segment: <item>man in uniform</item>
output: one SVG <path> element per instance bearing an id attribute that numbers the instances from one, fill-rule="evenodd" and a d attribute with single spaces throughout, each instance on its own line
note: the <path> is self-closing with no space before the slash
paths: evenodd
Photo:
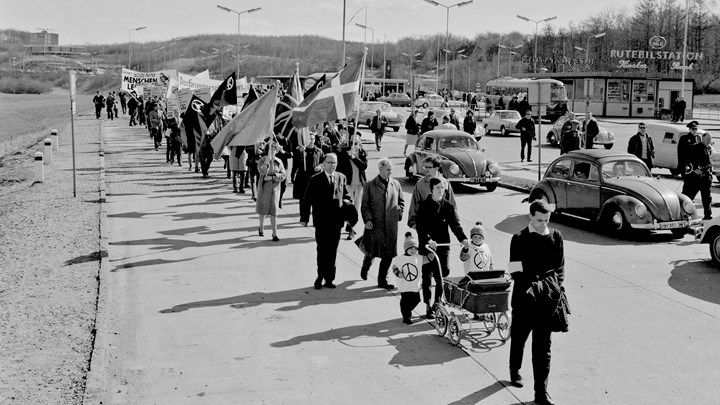
<path id="1" fill-rule="evenodd" d="M 697 133 L 698 125 L 698 121 L 692 121 L 686 126 L 689 128 L 689 132 L 679 138 L 677 148 L 678 165 L 677 170 L 682 176 L 684 184 L 682 193 L 688 195 L 686 191 L 685 184 L 687 184 L 687 174 L 686 174 L 688 167 L 687 165 L 690 161 L 690 153 L 692 146 L 700 142 L 700 138 Z"/>
<path id="2" fill-rule="evenodd" d="M 562 154 L 581 149 L 581 143 L 579 127 L 579 122 L 575 119 L 570 120 L 571 127 L 563 131 L 562 138 L 560 143 Z"/>
<path id="3" fill-rule="evenodd" d="M 711 195 L 712 177 L 712 173 L 713 169 L 710 160 L 710 156 L 712 152 L 711 145 L 712 139 L 710 133 L 704 133 L 701 138 L 701 142 L 692 146 L 690 150 L 690 155 L 689 162 L 691 166 L 691 170 L 687 173 L 685 182 L 683 186 L 683 193 L 693 201 L 699 190 L 701 196 L 704 212 L 703 220 L 708 220 L 712 219 L 712 214 L 711 205 L 712 199 Z"/>

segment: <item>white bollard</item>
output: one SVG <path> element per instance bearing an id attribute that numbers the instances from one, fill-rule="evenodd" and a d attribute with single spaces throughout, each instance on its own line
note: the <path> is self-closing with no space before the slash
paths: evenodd
<path id="1" fill-rule="evenodd" d="M 44 163 L 48 164 L 52 163 L 52 140 L 49 138 L 45 138 L 44 141 L 44 150 L 43 155 Z"/>
<path id="2" fill-rule="evenodd" d="M 35 153 L 35 182 L 44 182 L 44 176 L 43 157 L 43 153 L 39 151 Z"/>
<path id="3" fill-rule="evenodd" d="M 52 129 L 50 133 L 51 135 L 52 143 L 52 147 L 53 151 L 57 151 L 59 147 L 59 137 L 57 129 Z"/>

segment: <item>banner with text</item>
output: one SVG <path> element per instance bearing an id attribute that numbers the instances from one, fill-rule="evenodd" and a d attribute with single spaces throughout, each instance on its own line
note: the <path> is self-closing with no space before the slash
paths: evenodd
<path id="1" fill-rule="evenodd" d="M 218 87 L 222 82 L 222 80 L 217 80 L 195 76 L 179 73 L 178 76 L 178 89 L 187 89 L 210 88 L 211 95 Z"/>
<path id="2" fill-rule="evenodd" d="M 178 79 L 178 73 L 175 69 L 152 72 L 141 72 L 123 68 L 121 78 L 121 90 L 129 92 L 140 86 L 160 86 L 166 89 L 170 87 L 177 87 Z"/>

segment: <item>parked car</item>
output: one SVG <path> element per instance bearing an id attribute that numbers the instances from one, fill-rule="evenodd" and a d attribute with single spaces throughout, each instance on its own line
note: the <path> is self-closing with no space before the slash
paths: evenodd
<path id="1" fill-rule="evenodd" d="M 412 101 L 408 95 L 404 93 L 393 93 L 386 96 L 380 98 L 380 101 L 387 102 L 393 106 L 406 107 L 410 107 L 412 102 Z"/>
<path id="2" fill-rule="evenodd" d="M 680 174 L 678 169 L 677 146 L 680 137 L 688 133 L 689 129 L 684 125 L 680 124 L 662 123 L 653 123 L 646 124 L 646 133 L 653 139 L 653 143 L 655 150 L 655 156 L 653 160 L 653 166 L 660 168 L 666 168 L 670 170 L 671 174 L 676 175 Z M 713 166 L 713 174 L 720 182 L 720 151 L 713 147 L 713 152 L 710 157 L 711 162 Z M 698 128 L 697 134 L 701 136 L 707 132 Z"/>
<path id="3" fill-rule="evenodd" d="M 553 146 L 556 146 L 560 144 L 563 129 L 567 125 L 571 118 L 566 115 L 557 119 L 549 131 L 546 137 L 547 143 Z M 599 132 L 595 137 L 593 141 L 594 145 L 603 145 L 605 149 L 611 149 L 614 145 L 615 141 L 615 137 L 612 132 L 601 126 L 599 126 Z M 574 114 L 575 119 L 582 123 L 584 120 L 584 114 Z M 582 138 L 584 146 L 585 136 L 584 138 L 584 132 Z"/>
<path id="4" fill-rule="evenodd" d="M 429 156 L 437 156 L 441 161 L 441 170 L 445 178 L 452 182 L 479 184 L 486 187 L 487 191 L 495 191 L 502 174 L 498 163 L 485 157 L 484 150 L 480 149 L 476 140 L 468 134 L 457 130 L 444 129 L 429 131 L 419 137 L 413 153 L 408 156 L 405 163 L 406 171 L 406 177 L 411 178 L 415 176 L 424 176 L 425 172 L 421 161 Z"/>
<path id="5" fill-rule="evenodd" d="M 615 233 L 631 229 L 648 230 L 669 230 L 678 237 L 688 232 L 697 232 L 702 224 L 692 200 L 669 186 L 652 177 L 648 168 L 641 160 L 631 154 L 598 149 L 575 151 L 562 155 L 550 164 L 542 180 L 537 183 L 531 191 L 529 201 L 544 199 L 550 204 L 554 205 L 555 211 L 589 219 Z"/>
<path id="6" fill-rule="evenodd" d="M 491 131 L 495 131 L 500 133 L 500 135 L 504 136 L 510 133 L 520 133 L 520 130 L 515 127 L 522 118 L 522 117 L 518 111 L 514 110 L 496 110 L 487 118 L 483 119 L 483 124 L 486 134 L 490 134 Z"/>
<path id="7" fill-rule="evenodd" d="M 433 107 L 439 107 L 444 108 L 449 106 L 443 97 L 436 94 L 426 94 L 425 97 L 421 97 L 416 99 L 415 103 L 415 107 L 420 107 L 424 108 Z"/>
<path id="8" fill-rule="evenodd" d="M 404 123 L 402 114 L 393 111 L 391 105 L 385 102 L 367 102 L 363 101 L 359 103 L 359 123 L 368 127 L 369 128 L 372 122 L 373 117 L 376 115 L 376 110 L 380 109 L 382 116 L 386 118 L 388 122 L 388 127 L 392 127 L 395 132 L 398 132 L 400 128 Z M 348 122 L 353 124 L 358 110 L 354 110 L 350 116 Z"/>
<path id="9" fill-rule="evenodd" d="M 720 217 L 716 217 L 713 219 L 708 221 L 704 221 L 702 232 L 698 234 L 696 238 L 697 242 L 709 244 L 709 248 L 712 261 L 716 267 L 720 267 Z"/>

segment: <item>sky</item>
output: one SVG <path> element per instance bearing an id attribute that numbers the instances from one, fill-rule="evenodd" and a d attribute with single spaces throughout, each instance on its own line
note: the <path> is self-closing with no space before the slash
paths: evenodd
<path id="1" fill-rule="evenodd" d="M 0 0 L 0 29 L 14 29 L 35 32 L 42 28 L 59 34 L 60 45 L 110 44 L 115 43 L 162 41 L 184 36 L 221 33 L 237 34 L 237 15 L 217 8 L 218 4 L 239 11 L 262 7 L 260 11 L 240 16 L 240 34 L 271 35 L 316 35 L 342 40 L 343 0 L 122 0 L 118 1 L 78 0 Z M 631 11 L 634 2 L 625 0 L 509 0 L 503 1 L 475 0 L 472 4 L 462 7 L 452 7 L 449 12 L 449 30 L 451 34 L 472 38 L 478 33 L 491 32 L 507 33 L 515 31 L 534 35 L 536 24 L 515 18 L 517 14 L 536 20 L 557 16 L 550 24 L 556 27 L 567 27 L 571 21 L 576 23 L 609 7 Z M 373 29 L 375 43 L 393 42 L 403 37 L 431 35 L 446 32 L 446 9 L 420 0 L 346 0 L 346 21 L 361 10 L 346 27 L 345 40 L 362 42 L 364 30 L 354 25 L 359 22 Z M 440 0 L 447 6 L 458 3 L 463 0 Z M 367 42 L 372 42 L 372 32 L 367 30 Z M 145 30 L 129 32 L 133 28 L 147 26 Z"/>

